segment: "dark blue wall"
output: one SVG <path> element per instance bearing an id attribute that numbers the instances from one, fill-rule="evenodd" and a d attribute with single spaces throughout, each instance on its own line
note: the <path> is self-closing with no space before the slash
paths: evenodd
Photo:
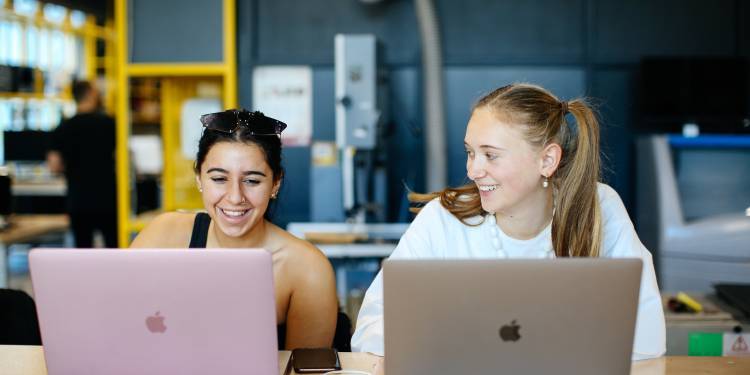
<path id="1" fill-rule="evenodd" d="M 605 180 L 617 189 L 630 209 L 634 205 L 633 156 L 634 102 L 633 98 L 639 60 L 645 56 L 747 56 L 750 52 L 750 5 L 740 0 L 506 0 L 436 0 L 443 40 L 445 69 L 445 110 L 448 142 L 450 183 L 457 184 L 464 180 L 463 132 L 472 102 L 490 89 L 514 81 L 541 83 L 566 100 L 582 94 L 596 98 L 602 117 L 602 141 L 606 165 Z M 412 0 L 386 0 L 370 6 L 357 0 L 238 0 L 238 43 L 240 104 L 251 107 L 252 66 L 270 64 L 310 64 L 314 71 L 314 140 L 334 140 L 333 61 L 333 38 L 336 33 L 374 33 L 383 45 L 385 66 L 390 73 L 392 121 L 388 139 L 390 200 L 396 208 L 403 197 L 402 180 L 417 191 L 423 191 L 424 146 L 422 136 L 420 49 L 416 18 Z M 282 225 L 291 220 L 308 220 L 310 204 L 308 192 L 310 160 L 308 148 L 287 148 L 285 154 L 287 178 L 276 220 Z M 389 218 L 399 217 L 398 212 L 391 212 Z"/>
<path id="2" fill-rule="evenodd" d="M 128 4 L 130 40 L 129 61 L 134 63 L 191 62 L 221 62 L 223 58 L 222 2 L 218 0 L 207 1 L 203 0 L 129 0 Z"/>

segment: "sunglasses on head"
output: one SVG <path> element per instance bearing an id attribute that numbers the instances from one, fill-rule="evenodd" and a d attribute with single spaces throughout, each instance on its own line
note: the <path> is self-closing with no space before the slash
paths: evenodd
<path id="1" fill-rule="evenodd" d="M 275 135 L 280 136 L 281 132 L 288 126 L 285 123 L 269 117 L 258 111 L 250 112 L 244 109 L 239 110 L 235 109 L 231 109 L 225 111 L 201 115 L 200 121 L 206 129 L 218 131 L 231 134 L 241 126 L 245 127 L 251 135 Z"/>

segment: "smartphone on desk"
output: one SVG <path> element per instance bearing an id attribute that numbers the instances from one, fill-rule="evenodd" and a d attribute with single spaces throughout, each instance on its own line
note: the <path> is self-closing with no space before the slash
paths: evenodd
<path id="1" fill-rule="evenodd" d="M 292 367 L 296 373 L 323 373 L 336 370 L 341 370 L 341 367 L 337 350 L 332 348 L 301 348 L 292 350 L 291 359 Z"/>

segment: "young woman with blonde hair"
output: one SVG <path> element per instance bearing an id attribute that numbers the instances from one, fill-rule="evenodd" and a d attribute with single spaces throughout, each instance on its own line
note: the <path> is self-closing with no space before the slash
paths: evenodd
<path id="1" fill-rule="evenodd" d="M 463 186 L 429 194 L 411 194 L 412 202 L 426 203 L 401 239 L 390 258 L 543 258 L 566 257 L 636 257 L 643 260 L 643 266 L 633 359 L 660 357 L 665 351 L 665 322 L 651 255 L 639 240 L 620 197 L 612 188 L 600 182 L 599 126 L 593 111 L 582 98 L 562 102 L 544 88 L 528 84 L 514 84 L 499 88 L 481 98 L 474 106 L 464 140 L 467 157 L 467 175 L 471 182 Z M 367 291 L 358 319 L 352 349 L 383 355 L 383 300 L 381 271 Z M 575 119 L 572 123 L 565 118 L 569 114 Z"/>

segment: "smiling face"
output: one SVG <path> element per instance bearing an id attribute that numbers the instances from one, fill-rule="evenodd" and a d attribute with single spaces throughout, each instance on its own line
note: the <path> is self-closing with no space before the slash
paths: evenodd
<path id="1" fill-rule="evenodd" d="M 547 170 L 545 167 L 543 154 L 529 143 L 522 134 L 523 126 L 499 120 L 495 114 L 485 107 L 478 107 L 473 113 L 469 121 L 465 137 L 465 146 L 467 154 L 467 175 L 479 188 L 482 208 L 489 213 L 503 213 L 511 215 L 524 209 L 543 198 L 545 194 L 541 183 Z"/>
<path id="2" fill-rule="evenodd" d="M 274 182 L 274 175 L 266 160 L 262 149 L 255 144 L 238 142 L 218 142 L 213 145 L 206 155 L 205 159 L 200 167 L 200 172 L 197 178 L 199 187 L 202 191 L 202 197 L 204 206 L 220 232 L 227 236 L 237 238 L 248 234 L 258 223 L 263 221 L 271 196 L 276 194 L 280 186 L 280 179 Z"/>

